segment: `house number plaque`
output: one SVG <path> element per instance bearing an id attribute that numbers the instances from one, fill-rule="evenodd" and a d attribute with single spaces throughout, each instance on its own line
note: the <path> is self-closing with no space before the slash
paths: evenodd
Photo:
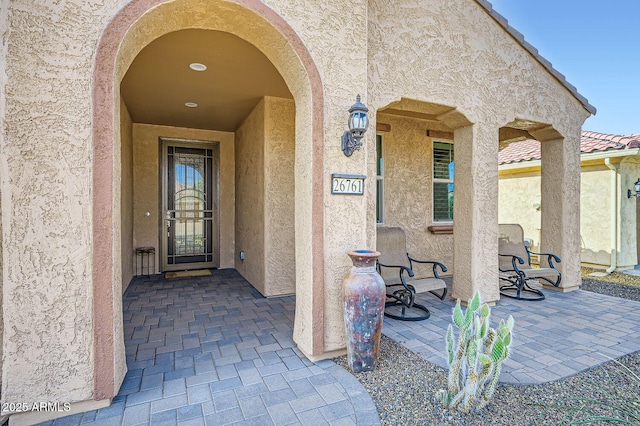
<path id="1" fill-rule="evenodd" d="M 345 174 L 332 174 L 331 192 L 332 194 L 351 195 L 364 195 L 364 181 L 367 177 L 363 175 Z"/>

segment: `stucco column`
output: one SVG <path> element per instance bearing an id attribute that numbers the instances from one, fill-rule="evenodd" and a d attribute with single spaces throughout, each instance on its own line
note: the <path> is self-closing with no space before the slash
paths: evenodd
<path id="1" fill-rule="evenodd" d="M 553 253 L 560 257 L 561 262 L 556 265 L 563 275 L 559 290 L 564 291 L 570 291 L 578 289 L 581 283 L 580 266 L 580 129 L 578 128 L 564 139 L 544 140 L 538 137 L 541 142 L 541 234 L 540 251 L 544 253 Z M 541 266 L 546 266 L 546 257 L 541 257 Z"/>
<path id="2" fill-rule="evenodd" d="M 345 92 L 340 99 L 341 104 L 325 105 L 326 118 L 333 125 L 324 132 L 328 135 L 325 144 L 325 166 L 324 229 L 324 326 L 324 352 L 320 358 L 337 355 L 344 352 L 346 343 L 342 297 L 342 282 L 352 266 L 352 262 L 347 253 L 352 250 L 375 248 L 368 245 L 373 239 L 375 228 L 367 219 L 369 214 L 368 207 L 373 206 L 368 200 L 371 186 L 375 186 L 375 175 L 371 176 L 367 171 L 368 155 L 375 154 L 375 131 L 369 130 L 365 135 L 362 148 L 348 157 L 344 155 L 341 146 L 341 137 L 346 128 L 344 124 L 348 116 L 348 110 L 356 98 L 349 92 Z M 331 176 L 334 172 L 368 176 L 364 181 L 365 186 L 364 195 L 340 195 L 331 193 Z M 367 93 L 363 90 L 361 94 L 365 105 Z"/>
<path id="3" fill-rule="evenodd" d="M 485 123 L 480 123 L 458 128 L 454 131 L 455 159 L 454 246 L 453 283 L 452 297 L 465 302 L 472 297 L 475 292 L 479 290 L 483 301 L 489 303 L 495 302 L 499 299 L 498 264 L 498 126 Z"/>

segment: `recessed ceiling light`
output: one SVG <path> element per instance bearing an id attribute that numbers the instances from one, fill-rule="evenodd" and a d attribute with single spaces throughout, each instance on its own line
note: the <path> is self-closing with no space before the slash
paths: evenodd
<path id="1" fill-rule="evenodd" d="M 191 63 L 189 66 L 192 70 L 197 71 L 204 71 L 207 69 L 206 65 L 199 63 Z"/>
<path id="2" fill-rule="evenodd" d="M 193 108 L 198 107 L 198 104 L 193 102 L 186 102 L 185 105 L 186 106 L 190 108 Z"/>

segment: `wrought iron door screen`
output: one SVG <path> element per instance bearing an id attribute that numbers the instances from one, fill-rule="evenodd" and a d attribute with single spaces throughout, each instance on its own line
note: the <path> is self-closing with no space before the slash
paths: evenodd
<path id="1" fill-rule="evenodd" d="M 216 240 L 217 234 L 216 189 L 214 149 L 185 147 L 168 145 L 166 153 L 167 166 L 165 223 L 167 236 L 165 266 L 166 270 L 206 267 L 215 267 L 217 262 L 216 256 L 217 248 Z"/>

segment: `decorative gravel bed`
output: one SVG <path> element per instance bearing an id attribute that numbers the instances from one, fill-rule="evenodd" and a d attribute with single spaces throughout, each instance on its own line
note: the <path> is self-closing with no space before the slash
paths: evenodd
<path id="1" fill-rule="evenodd" d="M 383 335 L 381 341 L 379 362 L 375 371 L 355 375 L 372 397 L 383 425 L 453 425 L 457 426 L 532 425 L 548 425 L 569 424 L 572 419 L 583 417 L 583 412 L 571 417 L 571 410 L 565 406 L 576 406 L 581 403 L 575 398 L 592 398 L 605 404 L 590 402 L 587 407 L 597 413 L 621 416 L 614 406 L 623 398 L 628 398 L 640 404 L 640 351 L 564 379 L 538 385 L 527 385 L 499 384 L 490 404 L 479 413 L 466 415 L 445 409 L 436 398 L 438 390 L 446 388 L 447 370 L 424 360 L 401 345 Z M 640 277 L 614 276 L 623 274 L 613 274 L 607 277 L 584 277 L 582 289 L 640 301 Z M 349 371 L 345 355 L 334 360 Z M 615 279 L 633 281 L 632 285 L 618 283 Z M 631 425 L 640 425 L 639 420 L 631 421 Z M 640 413 L 640 405 L 636 405 L 635 412 Z M 566 407 L 553 407 L 558 404 Z M 631 374 L 624 366 L 635 374 Z"/>
<path id="2" fill-rule="evenodd" d="M 640 276 L 631 275 L 620 272 L 616 272 L 602 277 L 596 277 L 589 274 L 596 272 L 600 272 L 595 270 L 586 268 L 582 268 L 582 289 L 589 291 L 637 301 L 640 301 Z"/>

